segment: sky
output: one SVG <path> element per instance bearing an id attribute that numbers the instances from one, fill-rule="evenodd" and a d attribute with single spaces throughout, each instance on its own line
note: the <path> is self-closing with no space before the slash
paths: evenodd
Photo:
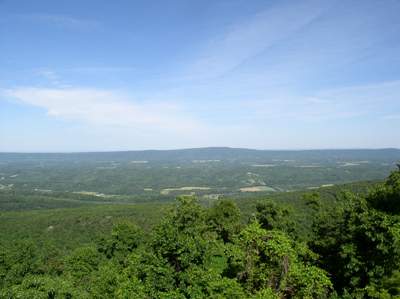
<path id="1" fill-rule="evenodd" d="M 400 147 L 400 0 L 351 0 L 347 1 L 313 0 L 280 1 L 216 0 L 115 1 L 83 0 L 54 1 L 50 0 L 0 0 L 0 152 L 57 152 L 165 149 L 222 146 L 269 149 L 370 148 Z"/>

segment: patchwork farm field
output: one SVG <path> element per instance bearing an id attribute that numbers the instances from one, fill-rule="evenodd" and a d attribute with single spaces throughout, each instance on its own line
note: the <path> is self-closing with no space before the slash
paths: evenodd
<path id="1" fill-rule="evenodd" d="M 217 198 L 223 196 L 241 196 L 248 193 L 259 193 L 266 194 L 274 192 L 302 190 L 366 180 L 381 180 L 396 168 L 396 163 L 400 158 L 400 151 L 394 149 L 372 150 L 324 150 L 302 151 L 270 151 L 224 148 L 205 148 L 197 149 L 162 151 L 147 151 L 57 154 L 0 154 L 0 190 L 5 191 L 17 191 L 35 192 L 40 196 L 49 194 L 57 196 L 62 193 L 72 193 L 77 197 L 96 197 L 98 201 L 136 201 L 171 200 L 178 195 L 189 194 L 207 198 Z"/>

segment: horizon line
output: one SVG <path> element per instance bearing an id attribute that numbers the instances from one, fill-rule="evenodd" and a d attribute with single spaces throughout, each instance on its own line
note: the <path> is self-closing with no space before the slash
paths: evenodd
<path id="1" fill-rule="evenodd" d="M 105 150 L 71 151 L 0 151 L 0 154 L 84 154 L 107 153 L 116 153 L 139 152 L 145 152 L 156 151 L 160 152 L 171 151 L 199 150 L 214 149 L 224 149 L 239 150 L 262 151 L 280 151 L 285 152 L 316 151 L 335 151 L 358 150 L 400 150 L 400 148 L 394 147 L 381 147 L 377 148 L 359 147 L 353 147 L 345 148 L 347 147 L 331 148 L 296 148 L 290 149 L 286 148 L 276 149 L 270 149 L 262 148 L 264 149 L 252 148 L 240 147 L 218 146 L 208 146 L 204 147 L 198 147 L 180 148 L 158 149 L 154 149 L 130 150 Z"/>

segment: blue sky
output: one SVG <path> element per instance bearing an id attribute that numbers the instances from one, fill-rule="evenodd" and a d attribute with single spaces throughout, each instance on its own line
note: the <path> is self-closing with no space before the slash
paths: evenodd
<path id="1" fill-rule="evenodd" d="M 400 0 L 372 1 L 255 1 L 234 0 L 192 1 L 43 1 L 0 0 L 0 151 L 75 151 L 157 149 L 215 146 L 228 146 L 267 149 L 352 148 L 400 147 Z"/>

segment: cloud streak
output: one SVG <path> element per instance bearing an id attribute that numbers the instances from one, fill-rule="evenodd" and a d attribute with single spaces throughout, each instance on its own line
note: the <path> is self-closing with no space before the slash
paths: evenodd
<path id="1" fill-rule="evenodd" d="M 22 103 L 42 108 L 46 110 L 49 116 L 69 120 L 74 120 L 96 125 L 134 128 L 141 129 L 160 129 L 168 131 L 176 131 L 181 133 L 198 128 L 200 124 L 185 114 L 181 107 L 174 103 L 158 102 L 140 102 L 131 99 L 127 96 L 115 91 L 95 89 L 75 88 L 17 88 L 4 91 L 4 95 Z"/>
<path id="2" fill-rule="evenodd" d="M 318 1 L 309 0 L 305 1 L 286 2 L 282 5 L 277 5 L 258 14 L 249 20 L 233 26 L 222 35 L 209 42 L 207 46 L 202 51 L 199 58 L 193 63 L 188 71 L 188 73 L 208 78 L 217 77 L 235 69 L 243 63 L 265 51 L 265 50 L 286 39 L 311 23 L 323 13 L 327 9 L 327 5 Z"/>
<path id="3" fill-rule="evenodd" d="M 79 30 L 92 30 L 97 29 L 102 25 L 98 21 L 92 20 L 83 19 L 61 14 L 56 14 L 34 13 L 25 13 L 23 14 L 15 14 L 9 15 L 10 20 L 18 20 L 27 22 L 31 22 L 40 23 L 48 25 L 58 26 L 63 28 Z"/>

